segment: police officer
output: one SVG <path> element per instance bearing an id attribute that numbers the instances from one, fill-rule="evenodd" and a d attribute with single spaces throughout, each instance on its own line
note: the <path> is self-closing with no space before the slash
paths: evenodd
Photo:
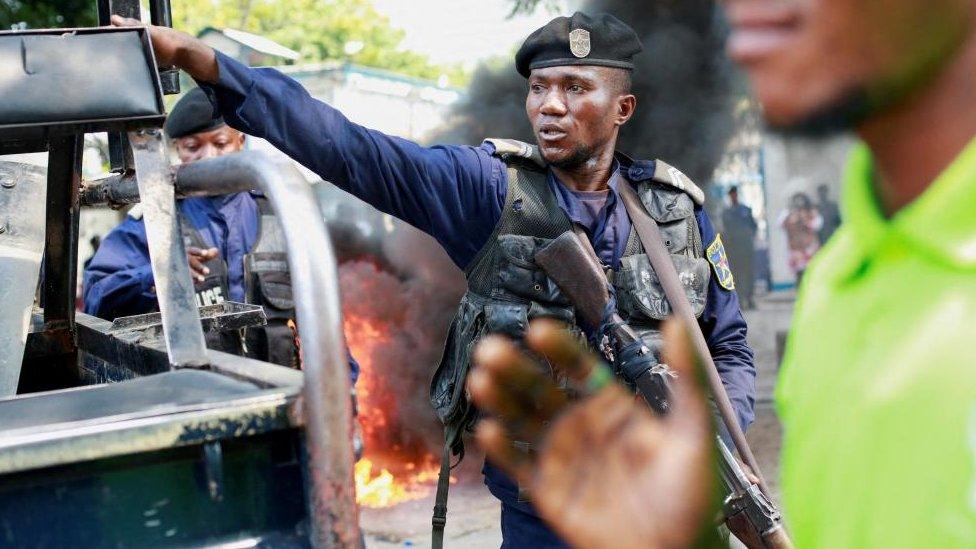
<path id="1" fill-rule="evenodd" d="M 295 316 L 282 241 L 278 234 L 279 228 L 264 197 L 256 193 L 242 192 L 212 197 L 190 198 L 180 200 L 178 209 L 198 306 L 215 305 L 227 300 L 262 304 L 268 317 L 268 325 L 246 329 L 246 344 L 242 349 L 239 337 L 208 335 L 208 345 L 225 351 L 240 352 L 246 347 L 249 356 L 287 366 L 297 367 L 297 351 L 292 330 L 286 322 Z M 144 223 L 137 205 L 120 225 L 108 234 L 84 271 L 84 311 L 108 319 L 154 311 L 157 307 Z M 168 117 L 164 128 L 181 162 L 187 163 L 241 151 L 244 147 L 245 135 L 225 123 L 200 88 L 193 88 L 177 103 Z M 275 253 L 281 261 L 267 261 Z"/>
<path id="2" fill-rule="evenodd" d="M 735 278 L 736 290 L 745 309 L 754 309 L 753 293 L 755 280 L 754 261 L 754 240 L 757 229 L 757 225 L 750 208 L 739 201 L 738 186 L 733 186 L 728 190 L 729 205 L 722 213 L 722 226 L 724 234 L 728 240 L 729 255 L 735 259 L 730 259 L 730 266 Z"/>
<path id="3" fill-rule="evenodd" d="M 658 323 L 670 311 L 649 266 L 618 190 L 626 184 L 638 192 L 644 207 L 658 221 L 701 323 L 743 429 L 753 420 L 755 371 L 743 321 L 722 245 L 702 207 L 703 193 L 678 170 L 660 161 L 635 160 L 615 151 L 618 132 L 633 114 L 638 100 L 629 92 L 633 58 L 643 49 L 633 29 L 610 15 L 559 17 L 530 35 L 516 55 L 517 69 L 528 81 L 526 109 L 539 146 L 493 138 L 478 146 L 437 146 L 428 148 L 354 124 L 330 106 L 312 98 L 297 82 L 272 69 L 249 69 L 195 39 L 171 29 L 152 28 L 154 48 L 161 65 L 177 65 L 198 80 L 231 126 L 268 140 L 326 180 L 434 236 L 466 275 L 469 287 L 452 326 L 443 360 L 432 383 L 431 400 L 448 429 L 448 447 L 461 452 L 460 434 L 476 416 L 462 395 L 473 342 L 491 332 L 519 336 L 529 319 L 542 316 L 574 321 L 574 310 L 532 262 L 534 248 L 575 225 L 583 229 L 614 280 L 622 312 L 654 343 Z M 514 482 L 489 463 L 484 468 L 488 488 L 502 501 L 502 530 L 505 547 L 558 547 L 564 543 L 541 522 Z M 439 500 L 434 517 L 442 524 L 445 509 Z M 119 18 L 115 24 L 135 24 Z"/>

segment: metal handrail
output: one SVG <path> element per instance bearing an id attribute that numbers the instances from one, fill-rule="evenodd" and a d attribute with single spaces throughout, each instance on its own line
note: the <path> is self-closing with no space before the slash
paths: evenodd
<path id="1" fill-rule="evenodd" d="M 175 173 L 175 185 L 179 194 L 217 194 L 254 189 L 260 189 L 269 200 L 284 231 L 294 295 L 304 368 L 303 406 L 307 434 L 308 476 L 311 480 L 312 543 L 316 547 L 359 547 L 360 537 L 353 474 L 354 458 L 351 433 L 352 420 L 351 389 L 342 325 L 336 260 L 324 220 L 309 184 L 293 164 L 275 162 L 269 155 L 256 151 L 248 151 L 180 166 Z"/>

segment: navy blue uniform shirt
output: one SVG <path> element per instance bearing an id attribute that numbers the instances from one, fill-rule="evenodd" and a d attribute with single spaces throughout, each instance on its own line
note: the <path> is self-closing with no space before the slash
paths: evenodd
<path id="1" fill-rule="evenodd" d="M 231 127 L 265 139 L 318 175 L 382 211 L 399 218 L 433 236 L 462 270 L 486 243 L 502 213 L 508 186 L 506 165 L 492 154 L 491 145 L 427 147 L 354 124 L 336 109 L 311 97 L 298 82 L 273 69 L 251 69 L 217 52 L 220 78 L 216 85 L 201 84 Z M 735 292 L 723 289 L 712 276 L 707 301 L 700 323 L 743 429 L 752 423 L 755 392 L 753 354 L 746 342 L 746 328 Z M 615 188 L 622 181 L 638 182 L 650 179 L 654 173 L 654 162 L 619 160 L 616 177 L 611 179 L 609 196 L 602 212 L 602 220 L 589 232 L 597 253 L 606 264 L 617 266 L 631 228 L 625 208 Z M 584 219 L 583 204 L 551 175 L 548 179 L 563 211 L 572 219 Z M 696 207 L 695 214 L 704 244 L 709 245 L 717 235 L 703 208 Z M 492 474 L 488 479 L 490 488 L 499 488 L 506 501 L 511 494 L 508 486 L 493 486 Z"/>
<path id="2" fill-rule="evenodd" d="M 151 290 L 154 285 L 144 221 L 127 215 L 125 220 L 105 237 L 84 273 L 83 280 L 84 313 L 111 320 L 117 317 L 148 313 L 157 310 L 156 294 Z M 206 246 L 217 248 L 228 269 L 229 300 L 244 302 L 243 256 L 251 249 L 257 238 L 259 213 L 254 197 L 249 193 L 235 193 L 215 197 L 189 198 L 179 201 L 178 206 L 183 222 L 189 222 L 199 233 Z"/>

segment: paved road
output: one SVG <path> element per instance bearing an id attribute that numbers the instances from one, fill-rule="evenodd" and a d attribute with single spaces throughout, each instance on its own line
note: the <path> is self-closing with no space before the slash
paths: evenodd
<path id="1" fill-rule="evenodd" d="M 745 313 L 749 328 L 749 341 L 756 353 L 758 406 L 756 422 L 749 431 L 748 438 L 774 494 L 778 494 L 778 458 L 780 445 L 781 429 L 772 407 L 772 394 L 778 367 L 776 333 L 788 329 L 794 303 L 792 293 L 777 293 L 757 299 L 758 309 Z M 451 488 L 445 546 L 449 548 L 479 549 L 498 548 L 501 542 L 498 503 L 485 489 L 477 472 L 478 456 L 472 455 L 466 458 L 465 470 L 460 477 L 467 480 Z M 408 502 L 389 509 L 363 511 L 362 524 L 367 536 L 367 547 L 383 549 L 398 547 L 430 547 L 430 515 L 433 505 L 433 495 L 424 499 Z"/>

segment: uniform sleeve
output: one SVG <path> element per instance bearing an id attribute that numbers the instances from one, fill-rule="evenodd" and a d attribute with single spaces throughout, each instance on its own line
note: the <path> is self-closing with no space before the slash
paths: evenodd
<path id="1" fill-rule="evenodd" d="M 741 313 L 736 292 L 723 288 L 718 282 L 713 269 L 709 285 L 706 306 L 699 322 L 726 390 L 736 412 L 742 429 L 746 430 L 753 422 L 756 390 L 755 383 L 756 373 L 753 352 L 747 343 L 747 325 Z M 702 208 L 696 208 L 696 216 L 705 248 L 716 239 L 716 233 L 709 218 Z"/>
<path id="2" fill-rule="evenodd" d="M 273 69 L 252 69 L 218 53 L 220 79 L 217 85 L 201 84 L 230 125 L 248 134 L 263 138 L 321 177 L 383 211 L 407 222 L 437 239 L 455 263 L 463 268 L 471 261 L 489 237 L 500 216 L 507 190 L 507 174 L 503 163 L 481 147 L 457 146 L 426 147 L 354 124 L 337 110 L 313 97 L 296 81 Z"/>
<path id="3" fill-rule="evenodd" d="M 128 217 L 106 236 L 83 274 L 84 313 L 110 320 L 118 317 L 151 312 L 157 308 L 156 297 L 151 290 L 154 284 L 144 225 L 141 221 Z"/>

